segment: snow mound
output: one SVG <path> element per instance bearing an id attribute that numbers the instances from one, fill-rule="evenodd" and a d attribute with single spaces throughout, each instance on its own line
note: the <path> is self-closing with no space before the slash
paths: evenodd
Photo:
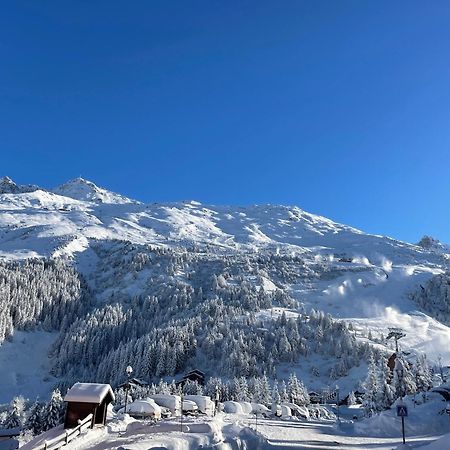
<path id="1" fill-rule="evenodd" d="M 408 408 L 408 416 L 405 420 L 405 427 L 406 435 L 409 436 L 434 433 L 439 434 L 448 427 L 448 419 L 447 415 L 442 413 L 445 403 L 440 395 L 432 393 L 427 393 L 428 401 L 420 405 L 414 406 L 412 396 L 406 397 L 404 401 Z M 355 424 L 355 430 L 358 434 L 363 435 L 369 434 L 373 436 L 385 437 L 386 436 L 398 436 L 401 426 L 401 418 L 396 416 L 396 407 L 394 403 L 391 409 L 382 412 Z"/>
<path id="2" fill-rule="evenodd" d="M 422 450 L 448 450 L 449 446 L 450 438 L 450 433 L 448 433 L 443 436 L 430 444 L 426 446 L 422 447 Z"/>
<path id="3" fill-rule="evenodd" d="M 156 404 L 153 400 L 150 399 L 146 400 L 136 400 L 130 404 L 127 410 L 129 413 L 134 414 L 150 415 L 160 419 L 161 415 L 161 407 Z"/>
<path id="4" fill-rule="evenodd" d="M 224 410 L 226 413 L 233 414 L 243 414 L 244 412 L 242 406 L 239 402 L 231 401 L 228 401 L 224 402 Z"/>

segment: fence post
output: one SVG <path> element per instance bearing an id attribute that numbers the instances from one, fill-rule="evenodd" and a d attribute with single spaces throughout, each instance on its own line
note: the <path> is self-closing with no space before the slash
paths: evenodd
<path id="1" fill-rule="evenodd" d="M 47 450 L 47 441 L 44 441 L 44 450 Z"/>
<path id="2" fill-rule="evenodd" d="M 68 444 L 68 432 L 66 429 L 65 434 L 65 444 Z"/>

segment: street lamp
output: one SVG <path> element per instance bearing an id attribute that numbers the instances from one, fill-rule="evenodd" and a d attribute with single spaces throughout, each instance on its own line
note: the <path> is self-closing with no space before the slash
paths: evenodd
<path id="1" fill-rule="evenodd" d="M 127 410 L 128 394 L 130 387 L 130 378 L 133 371 L 133 369 L 131 366 L 127 366 L 126 368 L 127 380 L 125 388 L 126 386 L 126 390 L 125 407 L 124 414 L 126 414 Z"/>
<path id="2" fill-rule="evenodd" d="M 337 410 L 337 423 L 341 422 L 340 421 L 340 412 L 339 407 L 340 399 L 339 392 L 339 387 L 340 386 L 336 385 L 335 390 L 336 390 L 336 394 Z"/>
<path id="3" fill-rule="evenodd" d="M 217 384 L 215 387 L 215 402 L 214 417 L 217 413 L 217 410 L 219 402 L 220 397 L 219 396 L 219 387 Z"/>

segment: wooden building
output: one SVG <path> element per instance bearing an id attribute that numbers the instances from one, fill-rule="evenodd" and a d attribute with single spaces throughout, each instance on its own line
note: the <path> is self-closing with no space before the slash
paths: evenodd
<path id="1" fill-rule="evenodd" d="M 67 393 L 64 399 L 67 405 L 65 420 L 65 428 L 75 428 L 78 424 L 78 420 L 84 420 L 89 414 L 93 413 L 92 427 L 96 424 L 104 425 L 106 422 L 107 407 L 114 399 L 114 395 L 111 386 L 108 384 L 86 383 L 76 383 Z"/>
<path id="2" fill-rule="evenodd" d="M 121 389 L 119 388 L 125 389 L 135 387 L 145 387 L 149 385 L 149 384 L 147 381 L 136 378 L 131 378 L 130 380 L 126 382 L 119 385 L 118 388 Z"/>
<path id="3" fill-rule="evenodd" d="M 181 384 L 184 385 L 188 380 L 191 381 L 196 381 L 198 384 L 203 386 L 205 383 L 205 373 L 197 369 L 194 369 L 182 377 Z"/>

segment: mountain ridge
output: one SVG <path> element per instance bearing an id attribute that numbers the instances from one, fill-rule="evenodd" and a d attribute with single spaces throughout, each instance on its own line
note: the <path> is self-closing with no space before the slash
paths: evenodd
<path id="1" fill-rule="evenodd" d="M 13 259 L 31 256 L 50 256 L 62 246 L 61 241 L 116 239 L 141 244 L 181 246 L 193 244 L 202 246 L 209 245 L 217 249 L 250 250 L 278 249 L 278 251 L 349 253 L 350 257 L 361 257 L 361 242 L 370 243 L 372 255 L 384 251 L 391 252 L 393 246 L 414 253 L 427 252 L 439 254 L 447 254 L 448 246 L 419 246 L 384 236 L 369 234 L 350 226 L 335 222 L 325 217 L 309 213 L 296 206 L 272 205 L 273 204 L 242 206 L 204 205 L 196 201 L 146 204 L 109 191 L 84 178 L 77 178 L 50 190 L 42 189 L 34 185 L 18 186 L 9 177 L 4 183 L 11 192 L 0 194 L 0 256 Z"/>

